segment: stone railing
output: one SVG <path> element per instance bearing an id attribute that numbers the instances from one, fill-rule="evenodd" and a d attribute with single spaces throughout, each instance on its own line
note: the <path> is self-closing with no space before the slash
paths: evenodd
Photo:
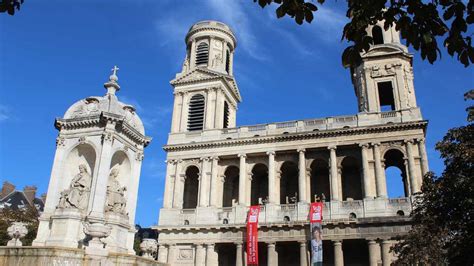
<path id="1" fill-rule="evenodd" d="M 403 115 L 404 111 L 388 111 L 390 112 L 370 113 L 359 113 L 355 115 L 328 117 L 324 118 L 303 120 L 279 122 L 276 123 L 262 124 L 223 129 L 214 129 L 199 131 L 170 134 L 168 144 L 173 144 L 208 141 L 245 138 L 276 135 L 291 133 L 296 133 L 351 128 L 364 126 L 379 125 L 409 121 L 418 121 L 422 119 L 420 115 L 414 115 L 410 118 Z"/>
<path id="2" fill-rule="evenodd" d="M 323 215 L 325 221 L 348 219 L 353 220 L 359 218 L 386 217 L 395 216 L 408 216 L 412 210 L 412 202 L 411 198 L 381 199 L 368 199 L 360 200 L 324 202 Z M 215 208 L 198 208 L 193 211 L 189 210 L 161 209 L 159 226 L 177 226 L 181 225 L 198 226 L 202 225 L 219 226 L 245 224 L 247 216 L 248 207 L 242 206 L 233 206 L 235 207 Z M 261 205 L 259 220 L 260 225 L 271 224 L 277 224 L 297 222 L 308 222 L 309 208 L 309 204 L 305 203 L 296 203 L 298 204 L 266 205 Z"/>

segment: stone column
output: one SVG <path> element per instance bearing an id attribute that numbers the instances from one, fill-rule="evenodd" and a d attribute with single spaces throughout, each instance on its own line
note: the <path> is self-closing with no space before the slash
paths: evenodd
<path id="1" fill-rule="evenodd" d="M 247 205 L 246 204 L 246 178 L 247 180 L 246 171 L 246 155 L 244 154 L 239 154 L 240 161 L 239 164 L 239 204 L 243 206 Z"/>
<path id="2" fill-rule="evenodd" d="M 176 245 L 172 244 L 174 245 L 170 245 L 168 251 L 167 262 L 169 265 L 173 265 L 172 264 L 175 260 L 175 258 L 177 254 L 176 249 L 177 249 Z"/>
<path id="3" fill-rule="evenodd" d="M 302 202 L 308 202 L 307 199 L 308 199 L 308 195 L 306 195 L 306 172 L 305 153 L 305 149 L 298 149 L 299 157 L 299 170 L 298 183 L 298 187 L 299 201 Z"/>
<path id="4" fill-rule="evenodd" d="M 158 254 L 158 256 L 157 261 L 162 263 L 166 263 L 167 262 L 168 252 L 168 248 L 164 245 L 159 245 Z"/>
<path id="5" fill-rule="evenodd" d="M 390 240 L 383 240 L 382 243 L 382 265 L 385 266 L 389 266 L 391 263 L 391 259 L 390 250 L 391 244 L 392 244 Z"/>
<path id="6" fill-rule="evenodd" d="M 223 110 L 224 100 L 225 94 L 224 96 L 223 91 L 221 88 L 217 88 L 215 106 L 215 124 L 214 128 L 223 128 Z"/>
<path id="7" fill-rule="evenodd" d="M 300 250 L 300 266 L 308 266 L 307 255 L 307 245 L 306 241 L 301 241 L 299 242 Z"/>
<path id="8" fill-rule="evenodd" d="M 344 264 L 344 260 L 342 246 L 342 242 L 339 240 L 337 240 L 333 242 L 334 250 L 334 265 L 337 266 L 343 266 Z"/>
<path id="9" fill-rule="evenodd" d="M 204 265 L 209 266 L 217 266 L 218 264 L 218 259 L 217 255 L 215 251 L 215 244 L 211 243 L 213 244 L 207 244 L 206 247 L 206 258 L 205 260 L 206 264 Z"/>
<path id="10" fill-rule="evenodd" d="M 278 257 L 277 253 L 275 249 L 275 244 L 274 242 L 270 242 L 268 243 L 267 244 L 267 256 L 268 256 L 267 260 L 268 266 L 277 266 L 278 264 Z"/>
<path id="11" fill-rule="evenodd" d="M 180 128 L 181 118 L 182 114 L 183 96 L 183 92 L 175 92 L 174 95 L 174 101 L 173 110 L 172 121 L 171 132 L 174 133 L 179 132 Z"/>
<path id="12" fill-rule="evenodd" d="M 206 261 L 206 254 L 204 248 L 202 244 L 196 244 L 195 247 L 195 265 L 198 266 L 204 266 Z"/>
<path id="13" fill-rule="evenodd" d="M 189 98 L 189 94 L 186 90 L 186 92 L 183 92 L 181 109 L 180 114 L 180 126 L 179 124 L 180 130 L 178 131 L 185 132 L 187 131 L 187 125 L 188 111 L 186 108 L 188 107 L 187 103 Z"/>
<path id="14" fill-rule="evenodd" d="M 415 193 L 419 191 L 419 188 L 417 182 L 417 176 L 415 167 L 416 167 L 414 158 L 413 153 L 413 140 L 407 140 L 406 142 L 405 140 L 408 163 L 409 176 L 410 180 L 411 188 L 411 194 Z"/>
<path id="15" fill-rule="evenodd" d="M 368 150 L 368 144 L 364 143 L 359 145 L 361 148 L 363 176 L 363 178 L 364 198 L 370 198 L 372 197 L 370 187 L 370 179 L 369 170 L 368 153 L 367 148 Z"/>
<path id="16" fill-rule="evenodd" d="M 176 177 L 175 175 L 176 161 L 174 160 L 168 160 L 166 161 L 167 165 L 166 176 L 164 191 L 163 202 L 163 207 L 166 208 L 171 208 L 172 206 L 173 190 Z"/>
<path id="17" fill-rule="evenodd" d="M 268 159 L 268 185 L 269 203 L 274 204 L 277 202 L 275 190 L 276 183 L 275 172 L 275 152 L 273 151 L 269 151 L 268 153 L 267 151 Z"/>
<path id="18" fill-rule="evenodd" d="M 182 196 L 184 188 L 185 174 L 181 173 L 182 162 L 184 161 L 178 159 L 176 167 L 174 188 L 173 197 L 173 208 L 182 208 L 182 200 L 183 200 Z"/>
<path id="19" fill-rule="evenodd" d="M 243 263 L 243 252 L 242 243 L 236 243 L 236 258 L 235 265 L 238 266 L 244 266 Z"/>
<path id="20" fill-rule="evenodd" d="M 383 168 L 381 160 L 380 147 L 380 143 L 373 143 L 374 160 L 375 164 L 376 185 L 377 197 L 383 198 L 387 198 L 387 193 L 386 180 L 384 168 Z"/>
<path id="21" fill-rule="evenodd" d="M 336 146 L 329 146 L 328 148 L 330 151 L 330 166 L 331 186 L 331 200 L 338 201 L 339 199 L 339 192 L 338 171 L 337 163 L 336 150 Z"/>
<path id="22" fill-rule="evenodd" d="M 214 128 L 214 112 L 215 104 L 213 104 L 215 100 L 216 94 L 214 93 L 215 89 L 213 88 L 209 88 L 211 89 L 208 89 L 206 94 L 205 115 L 205 121 L 204 128 L 206 129 L 210 129 Z"/>
<path id="23" fill-rule="evenodd" d="M 190 65 L 190 69 L 192 69 L 196 68 L 196 40 L 193 40 L 191 44 L 191 48 L 189 54 Z"/>
<path id="24" fill-rule="evenodd" d="M 418 144 L 419 152 L 421 160 L 422 173 L 423 175 L 424 176 L 429 170 L 427 155 L 426 148 L 425 139 L 418 139 Z"/>
<path id="25" fill-rule="evenodd" d="M 368 242 L 369 256 L 369 265 L 372 266 L 377 266 L 380 258 L 380 244 L 373 240 L 369 240 Z"/>
<path id="26" fill-rule="evenodd" d="M 218 163 L 219 157 L 215 156 L 216 157 L 212 157 L 212 161 L 211 178 L 211 183 L 210 187 L 211 191 L 210 196 L 210 206 L 216 207 L 218 204 L 218 186 L 219 182 L 218 177 Z"/>
<path id="27" fill-rule="evenodd" d="M 206 207 L 208 206 L 209 198 L 209 170 L 208 165 L 209 161 L 209 157 L 202 157 L 201 160 L 202 164 L 199 183 L 199 207 Z"/>

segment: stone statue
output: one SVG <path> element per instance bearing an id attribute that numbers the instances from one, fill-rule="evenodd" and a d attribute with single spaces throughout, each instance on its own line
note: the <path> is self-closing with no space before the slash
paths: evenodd
<path id="1" fill-rule="evenodd" d="M 19 239 L 25 237 L 28 232 L 28 231 L 24 223 L 20 222 L 14 222 L 8 227 L 7 232 L 11 239 L 7 242 L 7 246 L 22 246 L 22 242 Z"/>
<path id="2" fill-rule="evenodd" d="M 140 247 L 141 252 L 142 250 L 142 257 L 152 259 L 155 257 L 158 250 L 158 244 L 156 240 L 154 239 L 146 238 L 141 242 Z"/>
<path id="3" fill-rule="evenodd" d="M 217 67 L 217 66 L 222 64 L 223 62 L 221 53 L 216 53 L 213 60 L 212 61 L 212 67 Z"/>
<path id="4" fill-rule="evenodd" d="M 116 168 L 111 170 L 108 181 L 107 190 L 106 211 L 118 213 L 122 214 L 126 214 L 125 212 L 126 202 L 125 195 L 126 187 L 121 187 L 117 179 L 118 173 L 119 175 L 119 170 Z"/>
<path id="5" fill-rule="evenodd" d="M 63 208 L 76 208 L 82 210 L 86 209 L 87 207 L 90 192 L 90 188 L 92 179 L 91 175 L 87 171 L 87 167 L 82 163 L 79 167 L 79 173 L 75 176 L 71 182 L 70 187 L 62 192 L 58 206 L 58 207 Z"/>

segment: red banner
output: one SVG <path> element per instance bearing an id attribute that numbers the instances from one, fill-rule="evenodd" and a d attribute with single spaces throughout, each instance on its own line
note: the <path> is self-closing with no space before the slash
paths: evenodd
<path id="1" fill-rule="evenodd" d="M 322 220 L 322 216 L 323 204 L 322 202 L 312 202 L 310 206 L 310 223 L 314 223 L 318 222 L 319 224 Z"/>
<path id="2" fill-rule="evenodd" d="M 260 206 L 251 206 L 248 214 L 247 221 L 247 265 L 258 265 L 258 218 L 260 210 Z"/>

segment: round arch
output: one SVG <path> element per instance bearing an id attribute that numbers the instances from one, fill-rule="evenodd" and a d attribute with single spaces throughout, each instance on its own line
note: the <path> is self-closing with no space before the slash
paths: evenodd
<path id="1" fill-rule="evenodd" d="M 363 200 L 362 187 L 363 186 L 362 182 L 360 162 L 356 158 L 351 156 L 348 156 L 343 159 L 341 163 L 342 171 L 341 177 L 342 181 L 342 194 L 343 200 L 353 199 L 354 200 Z"/>
<path id="2" fill-rule="evenodd" d="M 237 166 L 231 165 L 227 167 L 226 168 L 224 174 L 225 179 L 223 187 L 223 202 L 222 206 L 225 207 L 232 207 L 233 203 L 234 202 L 238 201 L 239 195 L 239 169 Z"/>
<path id="3" fill-rule="evenodd" d="M 251 193 L 251 204 L 256 205 L 260 204 L 268 198 L 268 168 L 265 164 L 257 163 L 252 169 Z"/>
<path id="4" fill-rule="evenodd" d="M 329 166 L 326 160 L 319 158 L 315 158 L 310 165 L 311 173 L 311 199 L 312 203 L 315 199 L 315 197 L 320 197 L 321 199 L 325 198 L 326 201 L 329 201 L 331 197 L 330 191 Z"/>
<path id="5" fill-rule="evenodd" d="M 384 157 L 385 173 L 387 186 L 387 190 L 389 198 L 396 198 L 404 195 L 406 198 L 409 194 L 409 184 L 407 179 L 407 175 L 405 165 L 405 157 L 403 152 L 396 148 L 392 148 L 387 150 L 384 154 L 383 159 Z"/>
<path id="6" fill-rule="evenodd" d="M 280 168 L 281 173 L 280 184 L 280 204 L 284 204 L 293 203 L 297 202 L 298 196 L 298 168 L 297 164 L 291 161 L 285 161 Z"/>
<path id="7" fill-rule="evenodd" d="M 183 209 L 195 209 L 197 206 L 198 200 L 199 178 L 199 168 L 193 165 L 186 167 L 185 176 L 185 178 L 183 194 Z"/>

